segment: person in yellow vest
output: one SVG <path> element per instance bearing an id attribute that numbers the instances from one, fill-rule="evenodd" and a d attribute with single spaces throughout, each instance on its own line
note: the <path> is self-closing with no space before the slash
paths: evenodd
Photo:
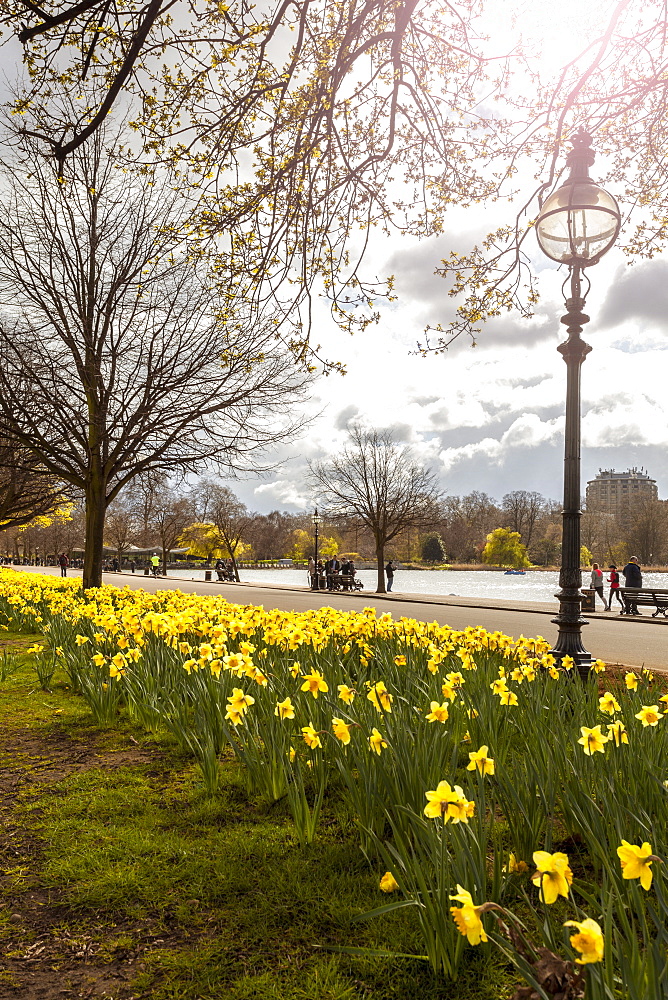
<path id="1" fill-rule="evenodd" d="M 160 559 L 158 555 L 154 553 L 150 560 L 152 565 L 152 571 L 155 578 L 159 575 L 159 571 Z"/>

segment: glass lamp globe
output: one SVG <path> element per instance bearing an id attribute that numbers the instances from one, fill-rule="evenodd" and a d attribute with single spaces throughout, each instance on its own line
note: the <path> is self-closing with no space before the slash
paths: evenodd
<path id="1" fill-rule="evenodd" d="M 590 266 L 598 262 L 614 243 L 620 228 L 621 216 L 616 199 L 587 177 L 575 179 L 570 179 L 548 197 L 536 222 L 537 237 L 540 247 L 549 258 L 559 263 L 581 267 Z"/>
<path id="2" fill-rule="evenodd" d="M 312 520 L 313 524 L 317 526 L 321 523 L 322 519 L 318 512 L 316 511 L 312 516 Z"/>

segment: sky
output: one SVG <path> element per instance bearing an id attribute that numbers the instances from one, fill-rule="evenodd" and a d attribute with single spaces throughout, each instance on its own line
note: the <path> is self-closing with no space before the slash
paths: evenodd
<path id="1" fill-rule="evenodd" d="M 455 342 L 446 354 L 421 357 L 414 352 L 426 326 L 446 323 L 452 311 L 445 281 L 433 273 L 450 250 L 471 247 L 489 228 L 513 221 L 513 207 L 501 203 L 490 209 L 452 210 L 442 237 L 421 242 L 399 236 L 377 239 L 372 251 L 373 275 L 396 275 L 398 301 L 379 305 L 381 322 L 351 337 L 337 329 L 324 306 L 319 310 L 315 335 L 325 355 L 346 364 L 347 375 L 322 377 L 314 385 L 301 434 L 266 457 L 275 466 L 266 474 L 228 483 L 252 511 L 302 510 L 312 503 L 308 485 L 308 461 L 323 459 L 344 447 L 351 421 L 372 428 L 389 429 L 436 473 L 443 491 L 454 496 L 481 490 L 497 500 L 513 490 L 537 491 L 551 499 L 562 499 L 563 442 L 566 366 L 555 348 L 565 337 L 561 285 L 567 274 L 528 246 L 541 297 L 534 318 L 524 321 L 511 314 L 487 323 L 474 349 L 466 338 Z M 668 260 L 663 257 L 632 263 L 615 247 L 589 274 L 592 284 L 585 311 L 592 317 L 582 336 L 593 347 L 582 370 L 582 491 L 599 470 L 643 467 L 657 482 L 660 498 L 668 498 L 668 335 Z M 569 46 L 582 42 L 572 20 L 585 16 L 581 0 L 561 0 L 561 18 L 554 20 L 554 5 L 546 0 L 509 0 L 543 62 L 570 56 Z M 506 31 L 510 45 L 514 29 L 504 3 L 504 17 L 491 25 L 495 46 Z M 611 7 L 599 0 L 585 10 Z M 536 180 L 527 177 L 527 191 L 533 191 Z M 560 25 L 564 36 L 555 38 Z"/>
<path id="2" fill-rule="evenodd" d="M 563 444 L 566 366 L 555 348 L 565 337 L 561 285 L 566 274 L 536 257 L 541 300 L 533 319 L 524 321 L 510 315 L 488 323 L 473 348 L 463 337 L 443 355 L 422 357 L 413 353 L 426 325 L 442 319 L 447 284 L 433 273 L 448 246 L 462 233 L 410 246 L 399 238 L 386 242 L 384 272 L 397 276 L 398 303 L 381 308 L 381 323 L 351 337 L 323 324 L 317 336 L 331 356 L 346 362 L 347 375 L 321 378 L 314 387 L 309 413 L 318 414 L 295 441 L 274 456 L 282 465 L 261 479 L 234 482 L 233 488 L 249 507 L 262 513 L 272 509 L 297 510 L 309 506 L 308 460 L 323 459 L 344 447 L 350 422 L 393 431 L 397 440 L 409 444 L 416 455 L 436 472 L 442 489 L 453 496 L 479 490 L 498 500 L 513 490 L 534 490 L 551 499 L 561 499 L 563 491 Z M 590 272 L 592 287 L 585 310 L 592 318 L 581 336 L 593 347 L 582 368 L 582 491 L 600 469 L 644 468 L 657 482 L 660 498 L 668 498 L 668 339 L 665 318 L 668 314 L 668 261 L 658 258 L 631 266 L 616 248 Z"/>

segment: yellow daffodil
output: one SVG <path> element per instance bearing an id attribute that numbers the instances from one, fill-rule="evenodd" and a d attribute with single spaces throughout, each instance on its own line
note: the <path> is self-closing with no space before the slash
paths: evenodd
<path id="1" fill-rule="evenodd" d="M 275 709 L 274 714 L 282 720 L 290 720 L 295 718 L 295 714 L 294 707 L 289 696 L 282 702 L 278 702 Z"/>
<path id="2" fill-rule="evenodd" d="M 90 641 L 89 637 L 83 635 L 77 634 L 75 637 L 75 643 L 80 646 Z M 103 637 L 102 637 L 97 641 L 102 641 Z"/>
<path id="3" fill-rule="evenodd" d="M 614 720 L 613 722 L 607 725 L 608 734 L 610 739 L 614 740 L 615 746 L 619 747 L 620 745 L 629 743 L 628 737 L 624 723 L 619 720 Z"/>
<path id="4" fill-rule="evenodd" d="M 504 871 L 508 873 L 523 873 L 528 871 L 529 867 L 525 861 L 521 860 L 517 860 L 515 854 L 511 852 L 509 858 L 507 865 L 505 866 Z"/>
<path id="5" fill-rule="evenodd" d="M 405 666 L 407 662 L 406 656 L 402 654 L 394 657 L 394 661 L 395 665 L 400 666 Z"/>
<path id="6" fill-rule="evenodd" d="M 383 712 L 391 713 L 393 697 L 387 690 L 383 681 L 379 681 L 372 685 L 367 695 L 367 699 L 373 703 L 379 713 Z"/>
<path id="7" fill-rule="evenodd" d="M 620 711 L 620 706 L 614 696 L 611 692 L 605 692 L 604 695 L 599 698 L 599 707 L 602 712 L 612 715 L 619 711 Z"/>
<path id="8" fill-rule="evenodd" d="M 603 934 L 597 922 L 590 918 L 586 918 L 582 921 L 567 921 L 563 926 L 576 928 L 577 932 L 570 937 L 570 943 L 573 948 L 580 953 L 580 957 L 575 960 L 577 964 L 582 965 L 601 962 L 604 954 L 604 939 Z"/>
<path id="9" fill-rule="evenodd" d="M 596 752 L 604 753 L 605 749 L 605 744 L 609 741 L 610 737 L 603 735 L 601 730 L 601 726 L 599 725 L 592 728 L 581 726 L 581 737 L 577 742 L 583 746 L 584 753 L 589 756 Z"/>
<path id="10" fill-rule="evenodd" d="M 575 661 L 570 655 L 565 655 L 561 660 L 561 666 L 566 670 L 571 670 L 575 665 Z"/>
<path id="11" fill-rule="evenodd" d="M 508 706 L 512 707 L 518 705 L 518 699 L 516 694 L 507 689 L 503 690 L 499 693 L 500 704 L 504 706 Z"/>
<path id="12" fill-rule="evenodd" d="M 599 659 L 595 659 L 592 664 L 592 669 L 597 673 L 605 672 L 606 668 L 605 662 Z"/>
<path id="13" fill-rule="evenodd" d="M 106 662 L 106 658 L 101 652 L 97 652 L 93 655 L 92 660 L 98 667 L 102 667 Z"/>
<path id="14" fill-rule="evenodd" d="M 533 855 L 533 860 L 536 865 L 537 870 L 532 877 L 532 882 L 540 888 L 540 899 L 547 904 L 553 904 L 559 895 L 568 897 L 569 887 L 572 883 L 572 873 L 567 855 L 559 852 L 553 854 L 543 851 L 535 851 Z"/>
<path id="15" fill-rule="evenodd" d="M 627 672 L 624 677 L 626 686 L 628 690 L 636 690 L 638 686 L 638 678 L 636 673 L 632 672 Z"/>
<path id="16" fill-rule="evenodd" d="M 442 685 L 441 691 L 444 697 L 453 703 L 456 700 L 457 696 L 456 690 L 453 685 L 446 681 Z"/>
<path id="17" fill-rule="evenodd" d="M 382 891 L 386 893 L 391 893 L 398 890 L 399 886 L 392 873 L 388 871 L 381 878 L 379 886 Z"/>
<path id="18" fill-rule="evenodd" d="M 381 754 L 381 750 L 387 748 L 387 744 L 378 730 L 374 727 L 371 734 L 368 739 L 370 750 L 379 755 Z"/>
<path id="19" fill-rule="evenodd" d="M 350 732 L 351 726 L 344 721 L 338 718 L 332 718 L 332 728 L 335 736 L 339 741 L 345 745 L 349 744 L 351 739 Z"/>
<path id="20" fill-rule="evenodd" d="M 476 907 L 469 892 L 457 884 L 457 894 L 449 896 L 451 900 L 462 903 L 462 907 L 451 907 L 450 911 L 459 932 L 466 937 L 471 945 L 478 945 L 481 941 L 485 943 L 488 939 L 480 918 L 481 907 Z"/>
<path id="21" fill-rule="evenodd" d="M 228 710 L 239 713 L 245 713 L 249 707 L 255 703 L 255 699 L 251 695 L 246 695 L 242 689 L 233 687 L 231 696 L 229 698 Z"/>
<path id="22" fill-rule="evenodd" d="M 316 700 L 321 692 L 328 692 L 329 688 L 320 671 L 313 669 L 311 673 L 302 675 L 304 682 L 301 687 L 302 691 L 311 693 Z"/>
<path id="23" fill-rule="evenodd" d="M 338 692 L 338 696 L 346 705 L 350 705 L 353 701 L 355 697 L 355 693 L 354 689 L 345 684 L 339 684 L 337 688 Z"/>
<path id="24" fill-rule="evenodd" d="M 311 724 L 302 727 L 303 738 L 311 750 L 312 749 L 322 748 L 322 744 L 319 736 L 317 732 Z"/>
<path id="25" fill-rule="evenodd" d="M 638 878 L 643 889 L 650 891 L 653 875 L 651 868 L 652 861 L 661 860 L 653 855 L 651 845 L 646 841 L 640 846 L 630 844 L 626 840 L 622 840 L 622 845 L 616 849 L 622 868 L 622 877 L 628 880 Z"/>
<path id="26" fill-rule="evenodd" d="M 488 750 L 488 746 L 483 744 L 478 751 L 468 753 L 470 762 L 467 766 L 467 770 L 473 771 L 477 769 L 482 775 L 494 775 L 494 760 L 487 756 Z"/>
<path id="27" fill-rule="evenodd" d="M 227 706 L 227 710 L 225 715 L 225 719 L 230 721 L 236 727 L 243 725 L 243 712 L 237 710 L 232 708 L 232 706 L 228 704 Z"/>
<path id="28" fill-rule="evenodd" d="M 467 823 L 474 810 L 474 803 L 467 800 L 461 787 L 457 785 L 451 787 L 447 781 L 441 781 L 435 790 L 426 792 L 425 795 L 428 801 L 423 813 L 429 818 L 437 818 L 443 815 L 445 824 L 451 820 L 455 824 L 462 822 Z"/>
<path id="29" fill-rule="evenodd" d="M 432 701 L 430 704 L 430 711 L 426 716 L 427 722 L 439 722 L 444 724 L 448 720 L 449 714 L 447 705 L 444 701 L 441 705 L 436 701 Z"/>
<path id="30" fill-rule="evenodd" d="M 654 705 L 650 706 L 643 706 L 639 712 L 635 714 L 635 718 L 642 722 L 643 727 L 656 726 L 662 717 L 658 705 Z"/>

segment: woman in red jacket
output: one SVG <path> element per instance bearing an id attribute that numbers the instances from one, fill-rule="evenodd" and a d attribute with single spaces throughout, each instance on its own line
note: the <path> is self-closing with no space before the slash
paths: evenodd
<path id="1" fill-rule="evenodd" d="M 612 564 L 609 567 L 609 574 L 608 581 L 610 584 L 609 600 L 607 610 L 610 611 L 613 597 L 615 596 L 624 609 L 624 603 L 619 592 L 620 586 L 620 578 L 616 565 Z"/>

